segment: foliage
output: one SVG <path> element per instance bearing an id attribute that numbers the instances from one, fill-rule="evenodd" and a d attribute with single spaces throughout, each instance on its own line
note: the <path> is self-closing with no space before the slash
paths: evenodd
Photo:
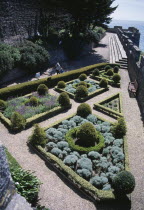
<path id="1" fill-rule="evenodd" d="M 135 187 L 135 179 L 134 177 L 130 172 L 126 171 L 122 171 L 116 175 L 113 180 L 112 185 L 116 193 L 116 194 L 121 195 L 123 195 L 124 193 L 124 195 L 132 193 Z"/>
<path id="2" fill-rule="evenodd" d="M 75 93 L 75 97 L 78 98 L 84 98 L 88 96 L 88 92 L 87 88 L 83 85 L 79 85 L 81 86 L 78 86 Z"/>
<path id="3" fill-rule="evenodd" d="M 92 76 L 99 76 L 100 72 L 99 73 L 99 69 L 95 68 L 97 69 L 94 69 L 92 74 L 94 75 Z"/>
<path id="4" fill-rule="evenodd" d="M 77 115 L 85 118 L 86 117 L 90 114 L 92 113 L 92 111 L 90 105 L 85 103 L 83 103 L 79 105 L 77 109 Z"/>
<path id="5" fill-rule="evenodd" d="M 66 86 L 65 82 L 63 81 L 59 81 L 57 85 L 58 88 L 65 88 Z"/>
<path id="6" fill-rule="evenodd" d="M 89 180 L 91 177 L 92 173 L 87 169 L 83 168 L 84 169 L 79 169 L 77 170 L 77 174 L 87 180 Z"/>
<path id="7" fill-rule="evenodd" d="M 92 179 L 90 181 L 96 188 L 101 189 L 102 189 L 103 185 L 107 184 L 108 183 L 108 179 L 105 177 L 99 176 L 96 176 L 92 177 Z"/>
<path id="8" fill-rule="evenodd" d="M 46 95 L 48 92 L 48 87 L 44 84 L 40 84 L 37 89 L 38 94 L 41 95 Z"/>
<path id="9" fill-rule="evenodd" d="M 46 145 L 47 141 L 47 139 L 45 131 L 42 129 L 44 128 L 42 128 L 37 124 L 36 124 L 33 131 L 32 135 L 29 137 L 29 142 L 30 140 L 31 144 L 36 145 L 41 145 L 43 147 Z"/>
<path id="10" fill-rule="evenodd" d="M 17 131 L 21 130 L 25 128 L 26 122 L 22 115 L 17 112 L 14 112 L 11 117 L 11 127 L 13 131 Z"/>
<path id="11" fill-rule="evenodd" d="M 106 65 L 104 68 L 105 72 L 107 72 L 110 68 L 111 70 L 111 66 L 110 65 Z"/>
<path id="12" fill-rule="evenodd" d="M 31 106 L 38 106 L 39 102 L 38 98 L 34 96 L 33 96 L 25 103 L 28 104 Z"/>
<path id="13" fill-rule="evenodd" d="M 5 110 L 7 106 L 7 102 L 3 101 L 5 100 L 0 100 L 0 111 L 1 111 Z"/>
<path id="14" fill-rule="evenodd" d="M 108 84 L 108 82 L 104 77 L 102 80 L 101 78 L 100 84 L 99 82 L 100 87 L 105 88 L 107 88 Z"/>
<path id="15" fill-rule="evenodd" d="M 92 172 L 92 161 L 88 158 L 83 158 L 79 159 L 77 163 L 78 167 L 78 168 L 82 169 L 86 169 Z"/>
<path id="16" fill-rule="evenodd" d="M 113 74 L 114 74 L 112 69 L 110 69 L 106 72 L 108 76 L 113 76 Z"/>
<path id="17" fill-rule="evenodd" d="M 88 153 L 88 157 L 93 160 L 99 160 L 101 156 L 100 153 L 99 153 L 95 151 L 92 151 Z"/>
<path id="18" fill-rule="evenodd" d="M 85 74 L 81 74 L 79 77 L 80 80 L 83 81 L 87 79 L 87 75 Z"/>
<path id="19" fill-rule="evenodd" d="M 69 166 L 71 166 L 75 165 L 78 159 L 79 158 L 75 155 L 70 155 L 66 156 L 66 158 L 64 159 L 64 163 Z"/>
<path id="20" fill-rule="evenodd" d="M 117 138 L 123 138 L 126 134 L 127 128 L 126 130 L 126 125 L 124 119 L 125 118 L 120 117 L 122 118 L 119 118 L 117 123 L 115 123 L 114 127 L 112 129 L 113 135 Z"/>
<path id="21" fill-rule="evenodd" d="M 115 73 L 112 78 L 112 81 L 113 79 L 114 83 L 118 84 L 116 83 L 119 83 L 121 78 L 119 74 Z"/>
<path id="22" fill-rule="evenodd" d="M 79 141 L 79 145 L 81 146 L 88 147 L 95 146 L 96 143 L 98 143 L 98 139 L 99 141 L 95 127 L 92 125 L 94 124 L 92 124 L 88 122 L 89 123 L 85 123 L 80 126 L 77 132 L 77 137 Z"/>
<path id="23" fill-rule="evenodd" d="M 118 73 L 119 69 L 118 65 L 117 67 L 116 65 L 113 70 L 114 70 L 114 73 Z"/>
<path id="24" fill-rule="evenodd" d="M 87 87 L 88 84 L 86 82 L 82 81 L 79 83 L 78 82 L 78 86 L 84 85 L 83 86 Z"/>
<path id="25" fill-rule="evenodd" d="M 70 105 L 70 99 L 68 94 L 64 92 L 63 92 L 59 95 L 58 100 L 59 104 L 63 107 L 63 106 L 67 106 Z"/>

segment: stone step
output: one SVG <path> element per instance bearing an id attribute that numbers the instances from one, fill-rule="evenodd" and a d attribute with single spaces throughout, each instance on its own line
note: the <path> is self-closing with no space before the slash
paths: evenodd
<path id="1" fill-rule="evenodd" d="M 127 56 L 125 51 L 117 35 L 114 35 L 120 49 L 120 50 L 122 57 L 122 58 L 126 58 L 127 60 Z"/>
<path id="2" fill-rule="evenodd" d="M 112 38 L 112 42 L 113 50 L 114 54 L 113 54 L 115 62 L 119 60 L 118 52 L 117 49 L 116 44 L 114 39 L 114 35 Z"/>
<path id="3" fill-rule="evenodd" d="M 113 36 L 117 50 L 117 52 L 119 60 L 122 59 L 122 54 L 118 43 L 115 35 Z"/>

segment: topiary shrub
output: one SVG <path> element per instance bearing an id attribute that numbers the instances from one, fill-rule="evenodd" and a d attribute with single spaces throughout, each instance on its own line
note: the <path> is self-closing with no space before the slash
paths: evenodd
<path id="1" fill-rule="evenodd" d="M 111 66 L 107 65 L 106 65 L 104 69 L 106 73 L 109 69 L 111 69 Z"/>
<path id="2" fill-rule="evenodd" d="M 115 73 L 113 76 L 112 80 L 113 80 L 115 84 L 116 82 L 116 84 L 120 82 L 121 78 L 119 74 Z"/>
<path id="3" fill-rule="evenodd" d="M 59 95 L 58 100 L 59 104 L 63 107 L 70 105 L 70 99 L 68 94 L 64 92 Z"/>
<path id="4" fill-rule="evenodd" d="M 117 67 L 116 65 L 113 70 L 114 70 L 114 73 L 118 73 L 119 69 L 118 65 Z"/>
<path id="5" fill-rule="evenodd" d="M 78 144 L 81 146 L 88 147 L 95 146 L 96 142 L 97 144 L 99 140 L 95 127 L 92 124 L 88 122 L 89 123 L 85 123 L 80 126 L 77 132 Z"/>
<path id="6" fill-rule="evenodd" d="M 27 105 L 28 104 L 31 106 L 38 106 L 39 102 L 38 98 L 34 96 L 33 96 L 27 101 Z"/>
<path id="7" fill-rule="evenodd" d="M 116 194 L 124 195 L 132 193 L 135 187 L 135 179 L 134 177 L 130 172 L 126 171 L 122 171 L 120 172 L 113 178 L 112 185 L 113 189 L 114 189 Z"/>
<path id="8" fill-rule="evenodd" d="M 83 85 L 79 85 L 81 86 L 78 86 L 75 93 L 75 97 L 78 98 L 84 98 L 88 96 L 88 92 L 87 88 Z"/>
<path id="9" fill-rule="evenodd" d="M 99 76 L 100 72 L 99 73 L 99 69 L 94 69 L 92 75 L 95 76 Z"/>
<path id="10" fill-rule="evenodd" d="M 22 115 L 17 112 L 15 112 L 12 114 L 11 121 L 11 128 L 13 131 L 17 131 L 22 130 L 25 128 L 26 122 Z"/>
<path id="11" fill-rule="evenodd" d="M 113 76 L 114 73 L 112 69 L 110 69 L 105 73 L 109 76 Z"/>
<path id="12" fill-rule="evenodd" d="M 127 131 L 125 122 L 123 117 L 121 117 L 120 119 L 119 117 L 117 124 L 116 122 L 113 128 L 112 127 L 112 132 L 115 137 L 118 138 L 122 138 L 126 135 L 126 131 Z"/>
<path id="13" fill-rule="evenodd" d="M 107 88 L 108 84 L 108 81 L 104 78 L 102 79 L 101 80 L 99 84 L 100 87 L 103 88 Z"/>
<path id="14" fill-rule="evenodd" d="M 65 88 L 66 86 L 65 82 L 63 81 L 59 81 L 57 85 L 58 88 Z"/>
<path id="15" fill-rule="evenodd" d="M 79 105 L 77 109 L 77 115 L 82 117 L 85 118 L 90 114 L 92 113 L 92 111 L 90 105 L 85 103 L 83 103 Z"/>
<path id="16" fill-rule="evenodd" d="M 87 87 L 88 84 L 86 82 L 82 81 L 79 83 L 78 82 L 78 86 L 84 85 L 83 86 Z"/>
<path id="17" fill-rule="evenodd" d="M 37 89 L 38 94 L 41 95 L 46 95 L 48 92 L 48 87 L 44 84 L 40 84 Z"/>
<path id="18" fill-rule="evenodd" d="M 81 74 L 79 77 L 80 80 L 83 81 L 86 79 L 87 79 L 87 75 L 85 74 Z"/>
<path id="19" fill-rule="evenodd" d="M 7 106 L 7 102 L 6 102 L 2 100 L 0 100 L 0 111 L 1 111 L 5 110 Z"/>
<path id="20" fill-rule="evenodd" d="M 33 133 L 29 138 L 30 143 L 32 143 L 34 145 L 39 145 L 43 147 L 46 145 L 47 141 L 46 133 L 45 132 L 43 128 L 42 128 L 37 124 L 36 123 L 33 131 Z"/>

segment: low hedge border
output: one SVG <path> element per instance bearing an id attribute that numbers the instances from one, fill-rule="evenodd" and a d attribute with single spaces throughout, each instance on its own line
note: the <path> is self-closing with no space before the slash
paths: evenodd
<path id="1" fill-rule="evenodd" d="M 104 137 L 100 134 L 101 133 L 97 131 L 99 139 L 99 143 L 95 146 L 91 147 L 84 148 L 86 147 L 79 146 L 75 144 L 72 136 L 77 130 L 77 128 L 72 128 L 74 129 L 69 130 L 66 135 L 65 137 L 67 142 L 68 142 L 70 147 L 74 150 L 79 151 L 77 152 L 83 153 L 83 152 L 87 153 L 91 151 L 97 151 L 97 152 L 101 150 L 104 146 L 105 145 L 104 142 Z"/>
<path id="2" fill-rule="evenodd" d="M 109 90 L 109 87 L 105 88 L 102 88 L 98 89 L 95 91 L 91 93 L 89 93 L 87 97 L 83 98 L 77 98 L 76 99 L 75 94 L 69 93 L 70 92 L 63 90 L 65 89 L 59 88 L 56 86 L 54 89 L 58 92 L 60 92 L 58 93 L 64 92 L 68 94 L 70 98 L 74 99 L 76 101 L 80 102 L 84 102 L 93 97 Z M 73 80 L 72 81 L 65 83 L 67 84 L 71 83 Z M 98 82 L 97 84 L 99 84 Z"/>
<path id="3" fill-rule="evenodd" d="M 90 183 L 84 179 L 74 172 L 71 168 L 67 166 L 58 158 L 57 157 L 50 153 L 45 151 L 45 149 L 40 146 L 32 146 L 28 140 L 28 145 L 34 149 L 38 155 L 46 161 L 46 163 L 50 164 L 53 168 L 55 168 L 58 173 L 59 173 L 72 184 L 79 190 L 82 192 L 89 198 L 94 202 L 97 200 L 98 201 L 111 201 L 117 199 L 114 194 L 112 190 L 107 191 L 99 190 L 96 188 Z M 123 147 L 125 156 L 125 170 L 130 171 L 128 155 L 128 146 L 126 137 L 124 137 L 124 143 Z M 69 119 L 76 115 L 77 114 L 73 114 L 48 126 L 43 129 L 46 130 L 51 127 L 56 127 L 64 120 Z M 115 124 L 98 116 L 97 117 L 99 120 L 108 122 L 113 125 Z"/>
<path id="4" fill-rule="evenodd" d="M 120 93 L 116 93 L 118 94 L 115 94 L 103 100 L 98 103 L 94 104 L 94 107 L 93 108 L 97 110 L 99 110 L 106 113 L 107 114 L 112 117 L 115 118 L 123 117 L 122 104 L 122 98 Z M 109 102 L 113 99 L 117 98 L 118 96 L 120 100 L 119 104 L 121 113 L 120 113 L 109 108 L 103 106 L 104 103 L 108 103 Z"/>
<path id="5" fill-rule="evenodd" d="M 62 80 L 66 82 L 67 81 L 74 79 L 76 79 L 81 73 L 85 73 L 90 74 L 92 70 L 96 68 L 101 69 L 105 67 L 106 65 L 115 66 L 120 66 L 116 64 L 100 63 L 101 64 L 96 64 L 84 67 L 79 69 L 66 72 L 60 74 L 45 78 L 34 81 L 31 81 L 8 87 L 0 89 L 0 99 L 6 99 L 10 96 L 18 96 L 27 94 L 33 91 L 36 91 L 39 84 L 44 84 L 48 86 L 50 88 L 55 86 L 56 84 L 57 86 L 57 82 Z"/>

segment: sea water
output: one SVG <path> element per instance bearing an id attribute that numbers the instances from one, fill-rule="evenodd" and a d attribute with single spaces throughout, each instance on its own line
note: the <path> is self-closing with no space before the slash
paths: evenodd
<path id="1" fill-rule="evenodd" d="M 108 26 L 113 28 L 115 26 L 121 26 L 125 29 L 127 29 L 129 27 L 134 27 L 138 29 L 139 29 L 141 35 L 140 38 L 140 44 L 139 48 L 144 52 L 144 21 L 137 21 L 121 20 L 111 20 L 113 21 L 109 24 L 110 25 Z"/>

